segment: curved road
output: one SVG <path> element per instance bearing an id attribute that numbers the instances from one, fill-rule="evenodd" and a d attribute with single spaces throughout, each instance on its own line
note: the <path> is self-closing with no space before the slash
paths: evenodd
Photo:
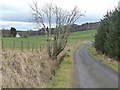
<path id="1" fill-rule="evenodd" d="M 74 63 L 73 78 L 73 88 L 118 88 L 118 74 L 106 66 L 102 64 L 98 61 L 96 60 L 87 53 L 87 49 L 89 45 L 85 45 L 87 46 L 84 46 L 77 50 L 76 51 L 74 54 L 74 58 L 73 65 Z"/>

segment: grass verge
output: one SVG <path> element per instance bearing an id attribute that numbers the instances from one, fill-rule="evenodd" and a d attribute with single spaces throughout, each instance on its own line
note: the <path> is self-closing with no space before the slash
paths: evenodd
<path id="1" fill-rule="evenodd" d="M 88 53 L 95 58 L 97 59 L 95 60 L 98 60 L 102 63 L 104 64 L 115 71 L 118 72 L 118 63 L 111 59 L 103 55 L 100 55 L 98 54 L 93 46 L 90 46 L 88 50 Z"/>
<path id="2" fill-rule="evenodd" d="M 63 61 L 62 61 L 58 67 L 59 68 L 52 80 L 51 82 L 50 80 L 49 86 L 48 84 L 47 88 L 69 88 L 67 87 L 71 88 L 71 74 L 72 64 L 70 63 L 72 63 L 70 59 L 68 58 L 70 57 L 65 57 Z"/>
<path id="3" fill-rule="evenodd" d="M 82 46 L 86 44 L 88 42 L 79 42 L 73 45 L 67 46 L 66 49 L 67 55 L 66 56 L 60 64 L 59 63 L 58 69 L 55 75 L 56 76 L 53 76 L 52 80 L 47 84 L 47 88 L 72 88 L 72 79 L 73 65 L 73 56 L 74 52 L 77 48 Z"/>

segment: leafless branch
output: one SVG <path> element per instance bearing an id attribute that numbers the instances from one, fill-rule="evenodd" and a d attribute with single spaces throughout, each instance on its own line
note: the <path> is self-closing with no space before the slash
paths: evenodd
<path id="1" fill-rule="evenodd" d="M 61 8 L 57 6 L 52 4 L 53 3 L 47 4 L 42 8 L 39 8 L 38 5 L 37 1 L 32 3 L 34 4 L 31 7 L 31 8 L 33 12 L 32 14 L 33 14 L 35 20 L 38 25 L 42 25 L 43 29 L 44 28 L 46 36 L 47 36 L 47 44 L 48 52 L 49 56 L 53 59 L 57 58 L 57 54 L 58 56 L 59 54 L 63 49 L 64 51 L 65 46 L 67 42 L 67 39 L 69 35 L 69 30 L 72 24 L 74 24 L 74 23 L 78 18 L 79 20 L 79 17 L 83 16 L 77 7 L 75 7 L 70 11 L 64 10 Z M 52 34 L 51 31 L 52 26 L 53 22 L 55 26 L 54 32 Z M 54 37 L 53 38 L 53 39 L 50 38 Z"/>

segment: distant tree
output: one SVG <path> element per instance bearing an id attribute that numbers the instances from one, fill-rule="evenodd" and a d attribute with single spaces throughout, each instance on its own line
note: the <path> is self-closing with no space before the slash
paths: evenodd
<path id="1" fill-rule="evenodd" d="M 15 28 L 13 27 L 11 27 L 10 31 L 10 35 L 11 37 L 15 37 L 17 33 Z"/>

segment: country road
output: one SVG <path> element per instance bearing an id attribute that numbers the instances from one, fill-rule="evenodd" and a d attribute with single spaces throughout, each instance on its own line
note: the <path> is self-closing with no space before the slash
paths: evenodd
<path id="1" fill-rule="evenodd" d="M 106 66 L 102 64 L 98 61 L 96 60 L 87 53 L 87 49 L 89 46 L 90 45 L 85 45 L 87 46 L 84 46 L 76 50 L 75 54 L 74 52 L 74 57 L 73 66 L 74 64 L 73 73 L 73 88 L 118 88 L 118 74 Z"/>

